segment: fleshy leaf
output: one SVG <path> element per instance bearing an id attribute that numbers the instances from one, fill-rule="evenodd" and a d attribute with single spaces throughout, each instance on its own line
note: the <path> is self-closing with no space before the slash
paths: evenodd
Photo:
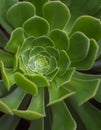
<path id="1" fill-rule="evenodd" d="M 53 125 L 52 130 L 76 130 L 76 123 L 70 113 L 64 102 L 60 102 L 62 103 L 58 103 L 53 105 L 53 110 L 52 108 L 53 112 Z"/>
<path id="2" fill-rule="evenodd" d="M 72 20 L 76 19 L 78 17 L 83 15 L 87 15 L 96 16 L 97 13 L 99 16 L 100 11 L 99 11 L 101 3 L 101 1 L 99 0 L 92 0 L 94 1 L 90 0 L 89 1 L 88 3 L 86 0 L 81 0 L 83 1 L 79 0 L 74 1 L 76 0 L 60 0 L 63 2 L 68 6 L 70 10 L 72 15 L 70 16 L 72 16 Z M 77 5 L 79 6 L 76 6 Z"/>
<path id="3" fill-rule="evenodd" d="M 13 92 L 6 96 L 2 98 L 0 98 L 0 111 L 1 111 L 7 114 L 13 114 L 12 109 L 17 109 L 19 106 L 25 94 L 25 92 L 20 90 L 19 88 L 18 88 L 13 91 Z"/>
<path id="4" fill-rule="evenodd" d="M 38 90 L 36 84 L 35 84 L 24 76 L 22 75 L 24 74 L 22 74 L 18 72 L 14 74 L 16 75 L 14 76 L 15 80 L 15 81 L 18 86 L 19 87 L 26 91 L 28 93 L 33 95 L 37 94 Z"/>
<path id="5" fill-rule="evenodd" d="M 76 92 L 75 97 L 80 105 L 84 103 L 95 96 L 97 92 L 99 86 L 100 80 L 98 79 L 89 80 L 85 80 L 73 78 L 69 83 L 67 83 L 66 87 L 70 89 L 71 90 Z"/>
<path id="6" fill-rule="evenodd" d="M 59 102 L 63 101 L 65 99 L 70 96 L 74 94 L 75 92 L 69 90 L 62 87 L 60 87 L 60 88 L 56 86 L 58 85 L 54 82 L 52 82 L 50 86 L 49 88 L 48 86 L 49 94 L 49 104 L 47 105 L 51 105 L 56 103 Z"/>
<path id="7" fill-rule="evenodd" d="M 65 52 L 67 51 L 61 50 L 60 53 L 60 60 L 58 65 L 59 67 L 59 72 L 61 75 L 66 72 L 69 67 L 71 62 L 67 53 Z"/>
<path id="8" fill-rule="evenodd" d="M 16 52 L 18 48 L 19 45 L 20 47 L 23 43 L 24 39 L 24 33 L 23 29 L 19 27 L 20 28 L 17 28 L 12 32 L 10 40 L 8 42 L 5 47 L 6 50 L 13 53 L 17 53 Z"/>
<path id="9" fill-rule="evenodd" d="M 47 35 L 47 34 L 49 30 L 49 25 L 47 21 L 43 18 L 38 16 L 36 16 L 29 18 L 26 22 L 25 20 L 23 27 L 24 25 L 24 29 L 28 36 L 33 36 L 38 37 L 43 35 Z"/>
<path id="10" fill-rule="evenodd" d="M 39 119 L 37 120 L 31 121 L 31 124 L 29 130 L 35 130 L 33 129 L 38 130 L 44 130 L 44 123 L 43 119 Z"/>
<path id="11" fill-rule="evenodd" d="M 6 44 L 8 39 L 7 38 L 4 33 L 3 33 L 1 29 L 0 30 L 0 47 L 4 47 Z"/>
<path id="12" fill-rule="evenodd" d="M 58 29 L 56 29 L 52 31 L 51 32 L 49 35 L 49 37 L 53 40 L 55 44 L 55 48 L 61 50 L 67 50 L 69 47 L 69 39 L 66 33 L 65 32 Z"/>
<path id="13" fill-rule="evenodd" d="M 27 49 L 31 49 L 33 46 L 33 42 L 35 38 L 34 36 L 29 36 L 31 37 L 26 37 L 28 38 L 24 39 L 24 41 L 21 47 L 21 53 Z"/>
<path id="14" fill-rule="evenodd" d="M 32 97 L 30 104 L 26 111 L 22 110 L 13 110 L 14 114 L 20 117 L 30 120 L 32 120 L 44 117 L 45 116 L 44 107 L 44 93 L 43 89 L 39 89 L 39 91 L 37 95 Z"/>
<path id="15" fill-rule="evenodd" d="M 12 130 L 16 129 L 17 124 L 18 124 L 20 119 L 18 117 L 14 116 L 7 115 L 3 115 L 0 119 L 0 129 L 5 130 L 10 129 L 8 130 Z M 6 126 L 5 124 L 6 122 Z"/>
<path id="16" fill-rule="evenodd" d="M 49 1 L 50 0 L 40 0 L 40 2 L 37 0 L 26 0 L 24 1 L 28 1 L 34 4 L 36 8 L 36 14 L 40 16 L 42 16 L 42 8 L 44 4 L 45 3 Z"/>
<path id="17" fill-rule="evenodd" d="M 9 7 L 16 3 L 17 2 L 19 1 L 17 0 L 7 0 L 9 1 L 5 0 L 0 0 L 0 3 L 3 3 L 1 4 L 0 5 L 0 24 L 4 27 L 6 31 L 10 33 L 11 32 L 13 28 L 12 29 L 11 24 L 10 26 L 7 20 L 6 13 Z"/>
<path id="18" fill-rule="evenodd" d="M 0 80 L 0 97 L 2 97 L 6 94 L 8 93 L 8 92 L 4 84 L 3 80 Z"/>
<path id="19" fill-rule="evenodd" d="M 57 63 L 56 58 L 52 57 L 50 57 L 50 64 L 49 62 L 50 66 L 49 71 L 47 72 L 47 76 L 48 75 L 54 72 L 57 68 Z"/>
<path id="20" fill-rule="evenodd" d="M 7 13 L 7 18 L 9 22 L 12 26 L 16 28 L 17 27 L 22 26 L 22 25 L 28 18 L 32 17 L 35 13 L 35 7 L 33 6 L 34 5 L 28 2 L 17 2 L 17 3 L 10 7 Z"/>
<path id="21" fill-rule="evenodd" d="M 58 62 L 59 60 L 59 55 L 60 57 L 59 52 L 56 48 L 52 47 L 47 47 L 46 49 L 50 56 L 55 57 Z"/>
<path id="22" fill-rule="evenodd" d="M 25 77 L 26 77 L 33 82 L 39 87 L 45 87 L 49 86 L 49 82 L 48 81 L 44 76 L 37 74 L 32 75 L 26 74 L 25 73 Z"/>
<path id="23" fill-rule="evenodd" d="M 68 51 L 68 54 L 71 60 L 71 61 L 75 62 L 76 61 L 80 61 L 86 57 L 88 53 L 90 44 L 90 40 L 82 33 L 80 32 L 76 32 L 71 36 L 70 41 L 70 47 Z"/>
<path id="24" fill-rule="evenodd" d="M 12 67 L 13 63 L 14 56 L 11 54 L 7 52 L 0 49 L 0 61 L 2 61 L 6 67 Z"/>
<path id="25" fill-rule="evenodd" d="M 82 16 L 80 17 L 75 21 L 70 34 L 72 34 L 77 31 L 83 32 L 85 34 L 90 38 L 92 38 L 98 41 L 99 40 L 101 39 L 101 23 L 100 19 L 95 18 L 90 16 Z"/>
<path id="26" fill-rule="evenodd" d="M 59 69 L 57 67 L 56 70 L 48 75 L 47 73 L 47 78 L 50 82 L 53 81 L 53 80 L 59 72 Z"/>
<path id="27" fill-rule="evenodd" d="M 70 18 L 70 14 L 69 10 L 66 6 L 66 5 L 58 1 L 50 1 L 52 2 L 47 2 L 43 7 L 43 15 L 45 18 L 46 19 L 47 19 L 50 24 L 50 28 L 53 29 L 58 28 L 59 29 L 63 29 L 68 22 Z"/>
<path id="28" fill-rule="evenodd" d="M 48 37 L 46 36 L 42 36 L 37 38 L 33 41 L 33 46 L 42 46 L 43 47 L 54 46 L 54 42 Z"/>
<path id="29" fill-rule="evenodd" d="M 12 85 L 14 85 L 15 81 L 14 80 L 14 73 L 12 68 L 5 68 L 3 62 L 1 62 L 1 70 L 2 78 L 7 89 L 9 90 Z"/>
<path id="30" fill-rule="evenodd" d="M 69 68 L 63 75 L 57 74 L 55 78 L 56 84 L 57 82 L 57 87 L 62 87 L 62 86 L 67 83 L 71 80 L 73 73 L 74 75 L 75 69 L 76 68 Z"/>
<path id="31" fill-rule="evenodd" d="M 89 52 L 88 53 L 86 57 L 81 61 L 80 62 L 76 62 L 72 63 L 71 67 L 72 66 L 74 66 L 78 69 L 76 70 L 86 70 L 90 69 L 93 65 L 97 55 L 98 50 L 98 46 L 95 40 L 91 39 L 90 42 Z"/>
<path id="32" fill-rule="evenodd" d="M 72 105 L 73 106 L 80 117 L 80 118 L 83 122 L 83 123 L 86 127 L 86 129 L 91 130 L 100 130 L 101 128 L 101 121 L 100 123 L 101 117 L 101 111 L 100 111 L 91 104 L 90 103 L 86 103 L 81 106 L 80 107 L 74 98 L 71 100 L 70 101 Z M 96 120 L 96 124 L 95 122 Z"/>
<path id="33" fill-rule="evenodd" d="M 77 72 L 73 75 L 74 79 L 75 77 L 79 79 L 86 80 L 90 80 L 101 79 L 101 75 L 96 75 L 86 74 L 78 72 Z M 94 98 L 99 102 L 101 102 L 101 81 L 97 92 Z"/>

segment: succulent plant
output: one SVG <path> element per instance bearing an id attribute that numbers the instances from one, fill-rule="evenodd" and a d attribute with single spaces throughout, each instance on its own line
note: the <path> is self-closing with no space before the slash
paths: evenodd
<path id="1" fill-rule="evenodd" d="M 1 0 L 2 4 L 0 7 L 0 20 L 2 28 L 6 31 L 6 36 L 4 34 L 1 30 L 0 34 L 2 39 L 0 52 L 0 69 L 1 73 L 0 86 L 0 111 L 6 114 L 0 117 L 0 127 L 4 130 L 17 130 L 20 119 L 21 118 L 25 119 L 29 125 L 26 129 L 31 130 L 73 130 L 87 130 L 101 130 L 101 124 L 100 122 L 101 118 L 101 112 L 88 100 L 93 99 L 101 103 L 101 86 L 100 81 L 101 75 L 86 74 L 86 72 L 90 70 L 99 70 L 98 66 L 101 52 L 100 51 L 101 29 L 101 22 L 99 18 L 98 20 L 99 15 L 93 16 L 92 14 L 88 15 L 89 10 L 85 13 L 81 11 L 75 15 L 75 1 L 69 3 L 70 1 L 55 1 L 43 0 L 39 1 L 35 0 L 26 0 L 22 1 L 12 0 L 7 1 L 5 0 Z M 98 1 L 95 7 L 97 7 L 100 2 Z M 8 40 L 7 37 L 10 33 L 10 37 Z M 66 7 L 66 2 L 70 4 Z M 94 9 L 97 10 L 98 8 Z"/>

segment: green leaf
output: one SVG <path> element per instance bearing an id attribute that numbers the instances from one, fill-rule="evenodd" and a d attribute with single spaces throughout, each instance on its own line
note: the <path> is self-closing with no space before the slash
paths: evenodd
<path id="1" fill-rule="evenodd" d="M 21 88 L 28 93 L 34 95 L 36 95 L 38 91 L 36 84 L 35 84 L 24 76 L 24 75 L 18 72 L 16 72 L 14 77 L 15 79 L 15 83 L 16 81 L 17 86 Z"/>
<path id="2" fill-rule="evenodd" d="M 86 74 L 78 72 L 76 72 L 73 76 L 74 79 L 76 76 L 77 79 L 88 80 L 93 80 L 98 79 L 96 80 L 101 79 L 101 75 L 96 75 Z M 101 81 L 100 84 L 96 94 L 94 98 L 99 102 L 101 102 Z"/>
<path id="3" fill-rule="evenodd" d="M 31 49 L 33 46 L 33 42 L 35 38 L 34 36 L 30 36 L 25 39 L 24 40 L 24 41 L 21 47 L 21 53 L 27 49 Z"/>
<path id="4" fill-rule="evenodd" d="M 55 44 L 55 48 L 61 50 L 68 50 L 69 46 L 69 39 L 66 33 L 67 32 L 62 31 L 58 29 L 54 29 L 56 30 L 52 30 L 49 35 L 49 37 L 53 40 Z"/>
<path id="5" fill-rule="evenodd" d="M 77 31 L 78 31 L 82 32 L 90 38 L 92 38 L 98 41 L 99 40 L 101 39 L 101 21 L 99 19 L 89 16 L 82 16 L 80 17 L 75 21 L 71 31 L 70 34 L 72 34 Z"/>
<path id="6" fill-rule="evenodd" d="M 50 56 L 55 57 L 57 61 L 59 61 L 60 55 L 59 54 L 59 50 L 55 49 L 57 48 L 51 47 L 46 47 L 46 49 Z"/>
<path id="7" fill-rule="evenodd" d="M 43 89 L 39 89 L 38 94 L 37 95 L 32 97 L 29 107 L 28 106 L 27 110 L 13 110 L 14 114 L 20 117 L 30 120 L 38 119 L 44 117 L 45 116 L 44 105 L 44 93 Z"/>
<path id="8" fill-rule="evenodd" d="M 10 33 L 12 31 L 12 27 L 10 25 L 7 20 L 6 13 L 9 7 L 16 3 L 17 2 L 19 1 L 17 0 L 7 0 L 9 1 L 5 0 L 0 0 L 0 2 L 3 4 L 0 4 L 0 24 L 4 27 L 6 31 Z"/>
<path id="9" fill-rule="evenodd" d="M 26 32 L 28 36 L 33 36 L 38 37 L 43 35 L 47 35 L 47 34 L 49 30 L 49 25 L 47 21 L 43 18 L 38 16 L 35 16 L 30 18 L 26 21 L 25 21 L 23 26 L 25 31 Z"/>
<path id="10" fill-rule="evenodd" d="M 42 36 L 37 38 L 33 41 L 33 46 L 41 46 L 45 48 L 49 46 L 54 46 L 54 42 L 48 37 L 46 36 Z"/>
<path id="11" fill-rule="evenodd" d="M 65 52 L 67 51 L 61 50 L 60 53 L 60 60 L 58 65 L 59 67 L 59 72 L 61 75 L 66 72 L 69 67 L 71 62 L 67 53 Z"/>
<path id="12" fill-rule="evenodd" d="M 19 106 L 22 100 L 25 95 L 25 92 L 20 90 L 18 87 L 17 89 L 16 89 L 11 93 L 10 93 L 6 96 L 2 98 L 0 98 L 0 111 L 1 111 L 7 114 L 13 114 L 12 110 L 15 109 L 17 109 Z"/>
<path id="13" fill-rule="evenodd" d="M 34 4 L 36 8 L 36 13 L 38 16 L 42 16 L 42 8 L 44 4 L 45 3 L 49 1 L 50 0 L 40 0 L 40 2 L 37 0 L 26 0 L 24 1 L 28 1 Z"/>
<path id="14" fill-rule="evenodd" d="M 7 52 L 0 49 L 0 61 L 2 61 L 6 67 L 12 67 L 13 66 L 13 62 L 14 56 L 11 54 Z M 0 64 L 0 66 L 1 66 L 1 65 Z"/>
<path id="15" fill-rule="evenodd" d="M 52 82 L 53 80 L 59 72 L 59 69 L 57 67 L 56 70 L 53 72 L 49 74 L 46 75 L 48 76 L 46 76 L 49 81 Z"/>
<path id="16" fill-rule="evenodd" d="M 33 82 L 39 87 L 48 87 L 49 85 L 49 83 L 45 76 L 37 74 L 32 75 L 28 74 L 24 74 L 26 75 L 24 76 Z"/>
<path id="17" fill-rule="evenodd" d="M 1 72 L 2 78 L 7 89 L 9 90 L 11 87 L 11 86 L 15 84 L 14 77 L 14 73 L 12 68 L 5 68 L 3 62 L 1 62 Z"/>
<path id="18" fill-rule="evenodd" d="M 90 44 L 90 40 L 82 33 L 80 32 L 76 32 L 71 36 L 70 41 L 70 47 L 68 51 L 67 52 L 72 62 L 79 61 L 80 61 L 86 57 L 88 53 Z"/>
<path id="19" fill-rule="evenodd" d="M 79 106 L 77 102 L 76 102 L 74 98 L 71 100 L 70 101 L 72 105 L 75 109 L 78 114 L 86 127 L 87 130 L 100 130 L 101 128 L 101 121 L 100 123 L 101 119 L 101 111 L 96 108 L 91 104 L 90 103 L 86 103 L 81 106 Z"/>
<path id="20" fill-rule="evenodd" d="M 60 88 L 56 86 L 58 85 L 54 82 L 51 82 L 51 84 L 49 88 L 48 86 L 49 96 L 49 104 L 47 105 L 51 105 L 62 101 L 68 97 L 74 94 L 76 92 L 71 91 L 68 89 L 66 89 L 62 87 L 60 87 Z"/>
<path id="21" fill-rule="evenodd" d="M 80 1 L 82 0 L 75 0 L 77 1 L 73 0 L 61 0 L 62 2 L 66 2 L 65 3 L 69 8 L 71 12 L 72 16 L 71 14 L 73 20 L 78 17 L 82 15 L 89 15 L 96 16 L 97 11 L 99 13 L 100 13 L 99 10 L 101 3 L 101 1 L 99 0 L 92 0 L 94 1 L 90 0 L 88 1 L 84 0 Z M 77 5 L 79 6 L 76 6 Z"/>
<path id="22" fill-rule="evenodd" d="M 45 18 L 46 19 L 47 19 L 50 25 L 50 28 L 53 29 L 58 28 L 59 29 L 63 29 L 68 22 L 70 18 L 70 14 L 69 10 L 66 6 L 66 5 L 59 1 L 49 1 L 51 2 L 47 2 L 43 7 L 43 15 Z"/>
<path id="23" fill-rule="evenodd" d="M 98 79 L 89 80 L 85 80 L 74 78 L 68 83 L 67 82 L 66 88 L 68 88 L 73 91 L 77 93 L 75 93 L 75 98 L 76 98 L 79 104 L 80 105 L 84 103 L 95 96 L 99 87 L 100 80 Z"/>
<path id="24" fill-rule="evenodd" d="M 98 46 L 95 40 L 91 39 L 90 42 L 90 44 L 89 51 L 87 55 L 83 60 L 79 62 L 75 62 L 71 64 L 71 66 L 75 66 L 77 69 L 78 70 L 86 70 L 90 69 L 93 65 L 95 61 L 97 54 L 98 50 Z"/>
<path id="25" fill-rule="evenodd" d="M 28 130 L 35 130 L 33 129 L 38 130 L 44 130 L 44 123 L 43 119 L 39 119 L 37 120 L 31 121 L 31 124 Z"/>
<path id="26" fill-rule="evenodd" d="M 3 115 L 0 119 L 0 128 L 3 130 L 8 130 L 6 129 L 12 130 L 16 129 L 16 127 L 19 122 L 20 118 L 19 118 L 15 116 Z M 5 126 L 5 124 L 6 124 L 6 125 Z"/>
<path id="27" fill-rule="evenodd" d="M 34 5 L 28 2 L 17 2 L 17 3 L 10 7 L 7 13 L 7 18 L 10 24 L 15 28 L 21 26 L 22 26 L 22 25 L 28 18 L 32 17 L 35 13 L 35 9 Z"/>
<path id="28" fill-rule="evenodd" d="M 54 72 L 57 68 L 57 63 L 56 58 L 52 57 L 50 57 L 50 64 L 49 62 L 50 67 L 47 73 L 45 74 L 48 75 Z"/>
<path id="29" fill-rule="evenodd" d="M 55 78 L 55 79 L 57 86 L 57 87 L 61 87 L 65 84 L 69 82 L 70 82 L 71 79 L 73 74 L 74 74 L 75 70 L 75 68 L 69 68 L 63 75 L 57 74 Z"/>
<path id="30" fill-rule="evenodd" d="M 53 105 L 53 110 L 52 108 L 53 112 L 53 125 L 52 130 L 76 130 L 76 123 L 70 113 L 64 102 L 61 102 Z"/>
<path id="31" fill-rule="evenodd" d="M 0 80 L 0 97 L 2 97 L 6 94 L 8 93 L 8 92 L 4 84 L 3 80 Z"/>
<path id="32" fill-rule="evenodd" d="M 24 39 L 24 30 L 23 29 L 19 27 L 20 28 L 16 28 L 11 34 L 10 40 L 8 42 L 5 47 L 5 50 L 10 51 L 8 52 L 16 53 L 19 45 L 20 47 L 23 43 Z"/>
<path id="33" fill-rule="evenodd" d="M 3 33 L 1 29 L 0 30 L 0 47 L 4 47 L 6 44 L 8 39 L 7 38 L 4 33 Z"/>

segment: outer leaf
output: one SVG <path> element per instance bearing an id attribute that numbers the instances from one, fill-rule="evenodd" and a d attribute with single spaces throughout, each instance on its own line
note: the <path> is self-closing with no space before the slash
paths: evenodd
<path id="1" fill-rule="evenodd" d="M 26 77 L 33 82 L 39 87 L 48 87 L 49 85 L 49 83 L 47 79 L 43 76 L 38 74 L 32 75 L 25 74 L 25 78 Z"/>
<path id="2" fill-rule="evenodd" d="M 20 28 L 17 28 L 12 32 L 11 37 L 6 46 L 5 47 L 6 50 L 13 53 L 17 53 L 16 52 L 18 48 L 18 46 L 21 46 L 24 40 L 24 33 L 23 29 L 19 27 Z"/>
<path id="3" fill-rule="evenodd" d="M 0 101 L 0 110 L 5 113 L 8 114 L 13 114 L 12 109 L 17 109 L 19 106 L 25 94 L 25 92 L 20 90 L 18 87 L 17 89 L 16 89 L 10 94 L 5 97 L 1 98 Z"/>
<path id="4" fill-rule="evenodd" d="M 6 30 L 8 31 L 6 32 L 11 32 L 12 30 L 12 28 L 9 24 L 7 20 L 6 13 L 9 7 L 17 2 L 19 0 L 7 0 L 9 1 L 5 0 L 0 0 L 0 3 L 3 3 L 1 4 L 0 5 L 0 23 L 5 29 Z"/>
<path id="5" fill-rule="evenodd" d="M 25 22 L 23 26 L 24 26 L 24 29 L 28 36 L 33 36 L 38 37 L 43 35 L 47 35 L 47 34 L 49 30 L 49 25 L 47 21 L 43 18 L 38 16 L 35 16 L 30 18 L 26 21 Z"/>
<path id="6" fill-rule="evenodd" d="M 82 0 L 75 0 L 77 1 L 73 0 L 62 0 L 60 1 L 65 2 L 65 5 L 66 3 L 69 7 L 71 11 L 72 17 L 72 19 L 74 19 L 82 15 L 91 15 L 95 16 L 98 11 L 98 15 L 99 14 L 99 10 L 101 3 L 101 1 L 99 0 L 92 0 L 94 1 L 90 0 L 88 2 L 85 0 L 80 1 Z M 79 6 L 76 6 L 77 5 Z"/>
<path id="7" fill-rule="evenodd" d="M 52 31 L 51 32 L 49 35 L 49 37 L 53 40 L 55 44 L 55 48 L 56 48 L 60 50 L 67 50 L 69 47 L 69 39 L 66 33 L 65 32 L 58 29 L 56 29 Z"/>
<path id="8" fill-rule="evenodd" d="M 13 110 L 14 114 L 20 117 L 30 120 L 32 120 L 44 117 L 45 116 L 44 107 L 44 93 L 43 89 L 40 89 L 37 95 L 32 97 L 30 104 L 27 110 L 26 111 L 22 110 Z"/>
<path id="9" fill-rule="evenodd" d="M 98 46 L 95 40 L 91 39 L 90 41 L 90 45 L 88 54 L 87 55 L 82 61 L 78 62 L 71 63 L 73 64 L 70 66 L 74 66 L 79 70 L 85 70 L 90 69 L 93 65 L 97 55 L 98 50 Z M 85 65 L 85 63 L 86 63 L 86 64 Z"/>
<path id="10" fill-rule="evenodd" d="M 37 120 L 31 121 L 31 124 L 29 129 L 27 130 L 32 130 L 36 129 L 37 130 L 44 130 L 44 123 L 43 119 L 41 119 Z"/>
<path id="11" fill-rule="evenodd" d="M 100 111 L 92 105 L 90 103 L 86 103 L 81 106 L 79 106 L 77 102 L 76 102 L 74 98 L 71 100 L 70 99 L 71 104 L 72 104 L 76 111 L 79 115 L 83 122 L 86 127 L 87 130 L 100 130 L 101 128 L 101 121 L 100 123 L 101 117 L 101 111 Z M 95 122 L 96 120 L 96 124 Z"/>
<path id="12" fill-rule="evenodd" d="M 0 47 L 4 47 L 7 42 L 8 39 L 7 38 L 4 34 L 0 28 Z"/>
<path id="13" fill-rule="evenodd" d="M 50 97 L 49 101 L 49 105 L 51 105 L 62 101 L 68 97 L 74 94 L 76 92 L 73 92 L 69 90 L 62 87 L 61 88 L 57 87 L 56 83 L 52 82 L 50 87 L 48 87 L 49 93 L 49 97 Z"/>
<path id="14" fill-rule="evenodd" d="M 72 76 L 75 77 L 79 79 L 86 80 L 92 80 L 97 79 L 101 79 L 101 75 L 93 75 L 80 73 L 76 72 L 78 73 L 76 73 Z M 101 81 L 97 92 L 94 98 L 98 101 L 101 102 Z"/>
<path id="15" fill-rule="evenodd" d="M 18 123 L 20 119 L 18 117 L 14 116 L 5 115 L 1 117 L 0 120 L 0 129 L 5 130 L 9 129 L 10 130 L 15 130 Z M 6 126 L 5 124 L 6 122 Z"/>
<path id="16" fill-rule="evenodd" d="M 26 91 L 28 93 L 32 94 L 33 95 L 37 94 L 38 90 L 36 84 L 35 84 L 31 81 L 21 74 L 22 73 L 17 72 L 16 74 L 15 72 L 15 77 L 14 75 L 15 81 L 18 86 L 19 87 Z"/>
<path id="17" fill-rule="evenodd" d="M 99 40 L 101 39 L 101 24 L 100 20 L 90 16 L 83 16 L 81 17 L 80 17 L 75 21 L 71 31 L 70 34 L 72 34 L 77 31 L 83 32 L 85 34 L 90 38 L 93 38 L 98 41 Z"/>
<path id="18" fill-rule="evenodd" d="M 9 90 L 12 85 L 14 85 L 15 81 L 14 80 L 14 74 L 13 69 L 8 68 L 10 69 L 4 67 L 4 65 L 1 61 L 1 70 L 2 78 L 7 89 Z"/>
<path id="19" fill-rule="evenodd" d="M 66 5 L 58 1 L 50 1 L 52 2 L 48 2 L 44 5 L 43 10 L 43 14 L 46 19 L 47 19 L 50 24 L 50 28 L 53 29 L 57 28 L 62 29 L 63 29 L 69 20 L 70 16 L 70 14 L 69 9 L 65 6 Z"/>
<path id="20" fill-rule="evenodd" d="M 90 40 L 82 33 L 80 32 L 76 32 L 71 36 L 70 41 L 70 47 L 68 51 L 68 54 L 72 62 L 79 61 L 80 61 L 86 57 L 88 53 L 90 44 Z"/>
<path id="21" fill-rule="evenodd" d="M 17 3 L 10 7 L 7 13 L 7 18 L 9 22 L 12 26 L 16 28 L 17 27 L 22 26 L 22 25 L 28 18 L 32 17 L 35 13 L 35 8 L 31 3 L 27 2 L 17 2 Z"/>
<path id="22" fill-rule="evenodd" d="M 42 8 L 44 4 L 45 3 L 49 1 L 50 0 L 40 0 L 40 2 L 37 0 L 26 0 L 24 1 L 28 1 L 34 4 L 36 8 L 36 14 L 40 16 L 42 16 Z"/>
<path id="23" fill-rule="evenodd" d="M 5 86 L 3 81 L 1 79 L 0 82 L 0 97 L 3 97 L 7 92 L 8 94 L 8 92 Z"/>
<path id="24" fill-rule="evenodd" d="M 97 92 L 99 86 L 100 80 L 97 79 L 89 80 L 76 79 L 76 77 L 74 80 L 74 78 L 66 85 L 68 89 L 69 88 L 71 90 L 76 92 L 75 98 L 76 98 L 79 104 L 80 105 L 84 103 L 88 100 L 95 96 Z"/>
<path id="25" fill-rule="evenodd" d="M 0 49 L 0 61 L 2 61 L 6 67 L 12 67 L 13 63 L 14 56 L 11 54 L 7 52 Z M 0 64 L 0 66 L 1 66 L 1 65 Z"/>
<path id="26" fill-rule="evenodd" d="M 76 130 L 76 123 L 72 117 L 68 109 L 64 103 L 65 102 L 59 102 L 61 103 L 54 104 L 53 107 L 53 125 L 52 130 Z"/>

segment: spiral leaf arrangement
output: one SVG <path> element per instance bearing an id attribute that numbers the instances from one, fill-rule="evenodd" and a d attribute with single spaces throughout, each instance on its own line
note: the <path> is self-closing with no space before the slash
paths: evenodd
<path id="1" fill-rule="evenodd" d="M 60 130 L 76 130 L 77 126 L 79 130 L 84 129 L 91 130 L 100 130 L 101 126 L 100 119 L 101 121 L 101 112 L 87 101 L 94 97 L 97 101 L 101 102 L 101 92 L 100 75 L 84 74 L 83 71 L 89 70 L 94 67 L 96 59 L 98 59 L 100 55 L 100 47 L 99 42 L 101 38 L 101 21 L 95 17 L 86 15 L 75 18 L 72 17 L 69 9 L 63 2 L 57 1 L 53 1 L 43 0 L 38 2 L 34 0 L 29 0 L 20 2 L 16 0 L 11 0 L 5 1 L 3 3 L 7 2 L 5 7 L 6 13 L 0 14 L 1 23 L 4 28 L 11 34 L 10 38 L 6 43 L 0 50 L 0 68 L 1 72 L 0 89 L 0 110 L 7 115 L 2 116 L 0 120 L 0 126 L 5 120 L 9 125 L 9 129 L 14 130 L 19 122 L 20 117 L 31 121 L 31 125 L 28 130 L 41 130 L 45 129 Z M 3 130 L 7 130 L 7 126 L 3 125 Z M 0 10 L 4 11 L 0 6 Z M 81 126 L 77 123 L 81 122 Z M 95 117 L 96 119 L 96 124 L 95 121 Z"/>

